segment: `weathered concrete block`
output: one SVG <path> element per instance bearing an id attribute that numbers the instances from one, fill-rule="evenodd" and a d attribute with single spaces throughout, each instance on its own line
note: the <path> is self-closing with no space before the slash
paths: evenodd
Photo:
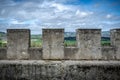
<path id="1" fill-rule="evenodd" d="M 64 39 L 64 29 L 43 29 L 43 37 L 42 35 L 43 39 L 43 59 L 63 59 L 64 57 L 64 43 L 63 45 Z"/>
<path id="2" fill-rule="evenodd" d="M 118 80 L 120 79 L 119 68 L 120 70 L 119 64 L 119 60 L 117 64 L 116 61 L 114 65 L 114 60 L 112 64 L 112 61 L 87 61 L 89 62 L 85 61 L 81 62 L 83 61 L 74 62 L 76 61 L 71 62 L 73 61 L 69 61 L 65 63 L 67 63 L 67 64 L 64 71 L 66 71 L 65 74 L 64 80 Z"/>
<path id="3" fill-rule="evenodd" d="M 107 60 L 116 60 L 116 57 L 115 48 L 110 46 L 103 46 L 101 50 L 102 50 L 102 59 Z"/>
<path id="4" fill-rule="evenodd" d="M 64 50 L 64 58 L 67 59 L 72 60 L 76 59 L 77 55 L 78 49 L 77 47 L 66 47 Z"/>
<path id="5" fill-rule="evenodd" d="M 114 29 L 110 30 L 111 35 L 110 33 L 111 41 L 111 45 L 115 47 L 116 49 L 116 59 L 120 59 L 120 29 Z"/>
<path id="6" fill-rule="evenodd" d="M 70 61 L 48 61 L 48 62 L 40 60 L 34 61 L 36 60 L 4 60 L 0 60 L 0 80 L 120 80 L 120 62 L 118 61 L 74 61 L 68 60 Z"/>
<path id="7" fill-rule="evenodd" d="M 101 29 L 77 29 L 77 37 L 76 35 L 77 39 L 77 46 L 79 49 L 76 59 L 101 59 Z"/>
<path id="8" fill-rule="evenodd" d="M 30 60 L 41 60 L 42 58 L 42 48 L 29 48 L 29 51 L 28 52 L 30 56 Z"/>
<path id="9" fill-rule="evenodd" d="M 28 29 L 8 29 L 7 32 L 7 49 L 8 47 L 7 52 L 7 58 L 10 59 L 28 59 L 29 58 L 28 49 L 30 45 L 30 30 Z"/>
<path id="10" fill-rule="evenodd" d="M 0 48 L 0 60 L 7 59 L 6 53 L 7 55 L 7 49 L 5 48 Z"/>

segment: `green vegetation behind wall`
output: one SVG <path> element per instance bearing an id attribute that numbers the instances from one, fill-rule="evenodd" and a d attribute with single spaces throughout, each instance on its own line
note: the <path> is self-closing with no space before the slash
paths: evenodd
<path id="1" fill-rule="evenodd" d="M 42 47 L 42 35 L 31 35 L 31 45 L 29 46 L 34 47 Z M 76 37 L 71 36 L 73 37 L 68 37 L 68 36 L 64 38 L 64 46 L 66 47 L 71 46 L 69 47 L 73 46 L 72 47 L 76 46 Z M 109 46 L 110 44 L 110 38 L 108 37 L 102 37 L 101 40 L 101 45 L 104 46 Z M 7 41 L 5 40 L 0 40 L 0 47 L 6 47 L 7 45 Z"/>

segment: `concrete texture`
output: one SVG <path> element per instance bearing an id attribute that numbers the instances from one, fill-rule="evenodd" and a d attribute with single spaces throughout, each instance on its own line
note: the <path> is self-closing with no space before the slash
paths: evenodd
<path id="1" fill-rule="evenodd" d="M 42 58 L 42 48 L 29 48 L 28 51 L 29 56 L 29 60 L 41 60 Z M 5 48 L 0 48 L 0 60 L 6 60 L 10 58 L 7 58 L 7 49 Z"/>
<path id="2" fill-rule="evenodd" d="M 12 60 L 18 59 L 22 59 L 22 60 L 26 59 L 33 60 L 49 59 L 58 60 L 60 59 L 65 60 L 120 60 L 120 29 L 112 29 L 111 32 L 111 45 L 109 46 L 101 46 L 101 30 L 99 29 L 78 29 L 77 32 L 77 47 L 64 47 L 64 30 L 62 29 L 43 29 L 43 48 L 31 48 L 29 47 L 30 43 L 30 30 L 26 29 L 8 29 L 7 32 L 8 39 L 8 43 L 6 48 L 0 48 L 0 60 L 9 59 L 14 59 Z"/>
<path id="3" fill-rule="evenodd" d="M 102 50 L 102 56 L 100 60 L 120 60 L 115 57 L 117 57 L 115 48 L 111 46 L 102 46 L 101 52 Z M 62 60 L 79 60 L 77 59 L 76 58 L 77 54 L 79 49 L 76 47 L 65 47 L 64 50 L 64 59 Z M 42 60 L 43 59 L 43 55 L 42 48 L 29 48 L 28 51 L 29 56 L 30 56 L 29 60 Z M 5 48 L 0 48 L 0 60 L 4 60 L 8 59 L 7 56 L 7 49 Z M 96 60 L 95 58 L 94 60 Z"/>
<path id="4" fill-rule="evenodd" d="M 28 59 L 33 60 L 41 60 L 42 58 L 42 48 L 29 48 L 28 52 L 30 56 L 30 58 Z"/>
<path id="5" fill-rule="evenodd" d="M 113 29 L 109 32 L 111 33 L 110 38 L 111 36 L 111 45 L 115 47 L 116 51 L 116 59 L 120 59 L 120 29 Z"/>
<path id="6" fill-rule="evenodd" d="M 0 72 L 3 74 L 0 74 L 0 80 L 120 80 L 120 62 L 118 61 L 63 61 L 40 61 L 42 60 L 37 61 L 33 60 L 31 61 L 26 60 L 12 61 L 3 60 L 1 61 L 0 62 Z"/>
<path id="7" fill-rule="evenodd" d="M 76 59 L 78 51 L 78 48 L 76 47 L 65 47 L 64 50 L 64 59 L 67 59 L 72 60 Z"/>
<path id="8" fill-rule="evenodd" d="M 43 29 L 43 48 L 31 48 L 29 47 L 30 43 L 30 30 L 26 29 L 11 29 L 7 30 L 8 41 L 7 48 L 0 48 L 0 80 L 120 80 L 120 60 L 119 62 L 120 56 L 120 29 L 117 29 L 111 30 L 111 46 L 101 46 L 101 30 L 99 29 L 78 29 L 77 32 L 77 47 L 64 47 L 63 42 L 64 44 L 64 30 L 62 29 Z M 12 60 L 7 60 L 9 59 L 14 59 Z M 24 60 L 25 59 L 30 59 L 28 60 Z M 21 59 L 23 60 L 19 60 L 20 59 Z"/>
<path id="9" fill-rule="evenodd" d="M 0 60 L 8 59 L 7 58 L 7 49 L 5 48 L 0 48 Z"/>
<path id="10" fill-rule="evenodd" d="M 43 59 L 63 59 L 64 57 L 64 29 L 43 29 L 43 37 L 42 35 L 43 41 Z"/>
<path id="11" fill-rule="evenodd" d="M 7 48 L 7 58 L 10 59 L 29 59 L 28 49 L 30 45 L 30 30 L 28 29 L 8 29 L 7 32 L 7 43 L 8 41 Z"/>
<path id="12" fill-rule="evenodd" d="M 102 58 L 100 59 L 107 60 L 117 60 L 116 57 L 117 57 L 115 48 L 111 46 L 112 47 L 108 46 L 103 46 L 102 49 Z"/>
<path id="13" fill-rule="evenodd" d="M 77 46 L 79 49 L 79 51 L 78 51 L 76 59 L 100 59 L 101 57 L 101 29 L 77 29 L 77 37 L 76 35 L 77 42 Z"/>

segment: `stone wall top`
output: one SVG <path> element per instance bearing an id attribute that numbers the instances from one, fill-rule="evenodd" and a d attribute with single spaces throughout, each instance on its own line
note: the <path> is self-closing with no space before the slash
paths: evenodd
<path id="1" fill-rule="evenodd" d="M 77 29 L 76 31 L 80 33 L 86 34 L 88 33 L 92 33 L 95 34 L 93 33 L 100 34 L 101 33 L 101 29 Z"/>
<path id="2" fill-rule="evenodd" d="M 64 45 L 64 29 L 62 28 L 45 28 L 41 29 L 43 30 L 42 38 L 43 42 L 42 47 L 41 49 L 31 48 L 30 47 L 30 30 L 28 29 L 8 29 L 7 32 L 7 36 L 8 40 L 7 44 L 7 48 L 2 50 L 1 48 L 0 52 L 1 54 L 5 53 L 5 57 L 7 55 L 7 59 L 43 59 L 60 59 L 62 60 L 67 59 L 80 60 L 84 59 L 85 60 L 94 60 L 105 58 L 103 59 L 108 59 L 120 60 L 120 29 L 111 29 L 111 44 L 108 48 L 106 47 L 102 47 L 101 44 L 101 29 L 77 29 L 76 32 L 77 33 L 76 37 L 77 43 L 76 41 L 76 46 L 73 48 L 66 48 Z M 112 46 L 114 47 L 109 47 Z M 2 59 L 3 55 L 1 58 Z M 7 54 L 6 53 L 7 51 Z M 103 56 L 105 57 L 102 57 Z"/>
<path id="3" fill-rule="evenodd" d="M 43 30 L 42 28 L 42 33 L 44 30 L 44 33 L 48 33 L 52 31 L 53 32 L 64 32 L 64 29 L 62 28 L 53 29 L 51 28 L 48 29 L 44 28 Z"/>
<path id="4" fill-rule="evenodd" d="M 7 29 L 7 32 L 13 33 L 16 32 L 30 32 L 30 29 Z"/>

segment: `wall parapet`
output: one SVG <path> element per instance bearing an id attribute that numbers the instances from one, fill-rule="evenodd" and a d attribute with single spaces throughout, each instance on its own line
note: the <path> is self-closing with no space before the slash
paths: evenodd
<path id="1" fill-rule="evenodd" d="M 33 61 L 27 60 L 19 60 L 21 61 L 13 60 L 8 61 L 4 60 L 1 60 L 0 63 L 0 72 L 3 74 L 0 74 L 0 80 L 120 80 L 120 62 L 118 61 L 69 61 L 71 60 L 67 61 L 49 61 L 47 62 L 43 60 L 31 60 Z"/>
<path id="2" fill-rule="evenodd" d="M 30 45 L 30 30 L 28 29 L 8 29 L 7 32 L 7 48 L 0 48 L 0 59 L 4 59 L 21 60 L 42 60 L 40 59 L 46 60 L 44 59 L 51 60 L 64 60 L 68 59 L 75 60 L 119 60 L 120 58 L 120 29 L 114 29 L 110 30 L 111 36 L 110 34 L 111 42 L 111 46 L 107 47 L 101 46 L 101 29 L 77 29 L 76 31 L 77 35 L 76 33 L 77 46 L 75 47 L 65 47 L 64 44 L 64 29 L 60 29 L 60 28 L 58 29 L 43 29 L 42 40 L 43 38 L 43 47 L 41 48 L 31 48 Z"/>

